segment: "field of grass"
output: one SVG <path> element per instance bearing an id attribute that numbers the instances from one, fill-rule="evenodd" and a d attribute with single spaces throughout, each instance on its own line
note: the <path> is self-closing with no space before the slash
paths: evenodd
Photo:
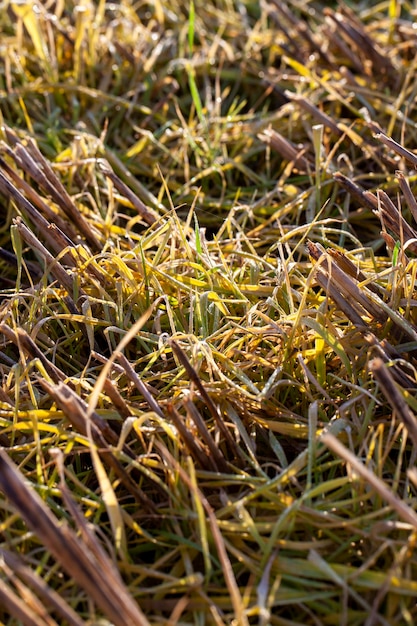
<path id="1" fill-rule="evenodd" d="M 32 0 L 3 3 L 0 9 L 0 212 L 0 623 L 10 625 L 108 625 L 411 626 L 417 622 L 417 228 L 417 11 L 413 2 L 394 0 L 326 3 L 312 0 L 170 0 L 73 2 Z"/>

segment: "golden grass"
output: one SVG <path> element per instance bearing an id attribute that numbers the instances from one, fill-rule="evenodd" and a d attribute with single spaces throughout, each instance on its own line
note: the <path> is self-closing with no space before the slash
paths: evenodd
<path id="1" fill-rule="evenodd" d="M 0 622 L 10 624 L 132 624 L 411 625 L 416 621 L 417 455 L 416 295 L 417 207 L 414 195 L 416 156 L 415 10 L 409 2 L 358 3 L 355 9 L 317 2 L 202 2 L 106 3 L 11 3 L 0 10 L 4 62 L 1 69 L 0 194 L 4 219 L 1 226 L 0 393 Z"/>

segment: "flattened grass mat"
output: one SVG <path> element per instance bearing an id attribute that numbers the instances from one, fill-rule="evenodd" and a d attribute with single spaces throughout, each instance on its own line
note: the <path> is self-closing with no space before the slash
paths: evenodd
<path id="1" fill-rule="evenodd" d="M 412 2 L 231 1 L 73 2 L 4 2 L 0 9 L 1 54 L 0 229 L 0 621 L 12 625 L 260 625 L 346 626 L 413 625 L 417 619 L 417 356 L 417 204 L 416 9 Z"/>

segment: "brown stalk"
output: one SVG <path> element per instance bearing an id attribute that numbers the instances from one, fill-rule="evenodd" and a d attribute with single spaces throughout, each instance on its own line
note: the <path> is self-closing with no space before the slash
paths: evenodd
<path id="1" fill-rule="evenodd" d="M 390 234 L 385 231 L 381 231 L 380 234 L 385 243 L 387 250 L 388 250 L 392 253 L 397 245 L 397 241 Z M 404 254 L 403 250 L 400 250 L 401 257 L 401 261 L 405 267 L 409 262 L 408 257 Z"/>
<path id="2" fill-rule="evenodd" d="M 10 459 L 4 450 L 0 450 L 0 488 L 32 532 L 37 536 L 45 547 L 73 580 L 79 585 L 116 626 L 148 626 L 148 622 L 123 583 L 117 570 L 107 555 L 102 550 L 100 561 L 96 555 L 64 520 L 58 522 L 44 502 Z"/>
<path id="3" fill-rule="evenodd" d="M 39 383 L 50 396 L 65 415 L 76 431 L 87 437 L 91 426 L 91 435 L 100 455 L 109 467 L 113 469 L 115 473 L 128 491 L 133 495 L 138 502 L 152 512 L 156 513 L 156 507 L 148 497 L 137 485 L 109 447 L 108 442 L 116 447 L 118 443 L 118 436 L 111 428 L 107 422 L 94 412 L 89 419 L 87 416 L 88 408 L 86 404 L 69 386 L 62 383 L 52 386 L 44 380 L 38 379 Z M 123 452 L 132 459 L 133 455 L 127 446 L 123 446 Z"/>
<path id="4" fill-rule="evenodd" d="M 375 134 L 375 138 L 379 140 L 384 144 L 410 163 L 415 167 L 417 166 L 417 156 L 390 137 L 385 134 L 378 125 L 373 122 L 369 122 L 368 125 Z"/>
<path id="5" fill-rule="evenodd" d="M 17 187 L 22 190 L 25 195 L 34 206 L 37 207 L 42 214 L 48 221 L 56 224 L 60 231 L 62 231 L 69 240 L 70 244 L 67 241 L 67 245 L 72 245 L 76 238 L 77 234 L 68 221 L 63 219 L 60 215 L 52 210 L 48 204 L 44 201 L 33 187 L 22 178 L 20 176 L 6 161 L 0 157 L 0 167 Z M 14 156 L 13 151 L 4 143 L 4 148 L 10 156 Z"/>
<path id="6" fill-rule="evenodd" d="M 3 561 L 0 566 L 3 571 L 2 582 L 5 586 L 8 585 L 8 590 L 13 594 L 15 589 L 17 592 L 16 596 L 22 600 L 27 609 L 33 612 L 36 619 L 40 619 L 38 621 L 46 626 L 58 626 L 57 622 L 49 614 L 48 610 L 30 588 L 22 582 L 12 569 Z M 5 590 L 3 585 L 3 591 Z"/>
<path id="7" fill-rule="evenodd" d="M 25 564 L 21 557 L 16 554 L 4 549 L 0 549 L 0 557 L 11 571 L 28 585 L 32 589 L 35 591 L 42 600 L 43 604 L 58 613 L 63 620 L 71 626 L 83 626 L 84 622 L 59 594 L 47 585 L 40 575 L 38 574 Z"/>
<path id="8" fill-rule="evenodd" d="M 58 229 L 56 225 L 52 226 L 26 198 L 21 193 L 7 177 L 0 171 L 0 192 L 7 197 L 13 200 L 21 211 L 32 221 L 37 230 L 49 244 L 56 254 L 60 254 L 64 250 L 74 245 L 63 232 Z M 68 265 L 73 266 L 74 262 L 70 254 L 67 252 L 61 257 Z"/>
<path id="9" fill-rule="evenodd" d="M 358 309 L 358 305 L 368 312 L 372 317 L 381 322 L 387 321 L 387 314 L 372 301 L 367 294 L 367 288 L 363 287 L 359 288 L 356 282 L 339 267 L 336 262 L 332 262 L 332 258 L 325 252 L 321 252 L 316 245 L 310 242 L 307 244 L 310 255 L 316 260 L 320 259 L 320 269 L 328 276 L 330 280 L 344 297 L 351 302 L 353 307 Z"/>
<path id="10" fill-rule="evenodd" d="M 18 265 L 18 261 L 16 255 L 8 250 L 0 247 L 0 259 L 6 263 L 7 265 L 17 269 Z M 37 263 L 25 260 L 25 266 L 29 274 L 33 280 L 37 281 L 42 277 L 43 273 L 40 267 Z"/>
<path id="11" fill-rule="evenodd" d="M 13 183 L 0 171 L 0 191 L 12 199 L 20 210 L 31 220 L 39 234 L 47 243 L 56 255 L 61 255 L 61 261 L 70 267 L 75 267 L 78 259 L 82 264 L 86 258 L 81 256 L 74 243 L 77 235 L 67 220 L 63 219 L 60 215 L 56 213 L 44 202 L 33 188 L 25 181 L 0 157 L 0 167 L 7 172 Z M 104 278 L 97 268 L 88 263 L 86 271 L 94 276 L 102 285 Z M 21 188 L 31 200 L 33 204 L 20 192 L 15 185 Z M 63 253 L 65 249 L 69 251 Z"/>
<path id="12" fill-rule="evenodd" d="M 294 163 L 295 167 L 304 172 L 309 172 L 314 170 L 314 166 L 303 154 L 304 150 L 297 147 L 274 129 L 265 129 L 264 131 L 258 134 L 258 138 L 279 153 L 284 159 Z"/>
<path id="13" fill-rule="evenodd" d="M 216 406 L 204 387 L 198 375 L 192 366 L 184 352 L 175 340 L 171 340 L 170 344 L 175 355 L 185 370 L 190 380 L 195 386 L 206 404 L 220 431 L 234 453 L 239 457 L 241 453 L 238 446 L 225 424 Z"/>
<path id="14" fill-rule="evenodd" d="M 125 401 L 121 395 L 116 385 L 108 378 L 106 378 L 104 384 L 103 389 L 113 404 L 120 416 L 124 419 L 131 417 L 132 413 Z M 92 357 L 101 363 L 106 364 L 108 363 L 109 359 L 96 351 L 92 351 L 91 354 Z M 112 366 L 115 370 L 118 366 L 113 363 Z M 124 371 L 122 367 L 120 367 L 120 371 Z"/>
<path id="15" fill-rule="evenodd" d="M 148 225 L 152 225 L 158 221 L 159 217 L 157 213 L 147 207 L 138 197 L 115 173 L 108 162 L 103 159 L 98 159 L 98 165 L 103 174 L 112 182 L 114 186 L 123 196 L 129 200 L 138 213 Z"/>
<path id="16" fill-rule="evenodd" d="M 377 202 L 376 198 L 372 193 L 371 196 L 373 197 L 368 197 L 366 194 L 371 192 L 365 192 L 359 185 L 348 178 L 340 172 L 336 172 L 333 176 L 334 180 L 341 186 L 350 194 L 362 205 L 372 210 L 377 209 Z M 371 198 L 375 198 L 374 202 Z"/>
<path id="17" fill-rule="evenodd" d="M 359 74 L 366 74 L 363 62 L 347 43 L 342 38 L 335 25 L 333 20 L 326 16 L 325 19 L 326 26 L 322 27 L 322 32 L 330 44 L 330 41 L 335 47 L 339 49 L 343 56 L 350 60 L 350 61 Z"/>
<path id="18" fill-rule="evenodd" d="M 211 531 L 213 538 L 213 542 L 216 548 L 221 565 L 226 584 L 234 610 L 236 623 L 240 626 L 248 626 L 249 622 L 243 608 L 243 603 L 242 599 L 225 546 L 223 537 L 218 525 L 215 513 L 213 509 L 205 496 L 191 480 L 187 473 L 175 459 L 161 442 L 156 441 L 155 444 L 161 454 L 165 459 L 168 465 L 175 469 L 180 475 L 181 479 L 200 501 L 207 515 Z"/>
<path id="19" fill-rule="evenodd" d="M 378 208 L 375 212 L 377 214 L 381 221 L 382 226 L 385 227 L 393 232 L 403 244 L 408 244 L 407 246 L 412 252 L 417 253 L 417 241 L 412 241 L 417 239 L 417 233 L 402 216 L 397 208 L 386 193 L 381 190 L 377 190 Z"/>
<path id="20" fill-rule="evenodd" d="M 367 323 L 362 316 L 367 313 L 382 323 L 389 318 L 385 311 L 377 309 L 377 304 L 368 298 L 365 287 L 359 287 L 354 280 L 360 280 L 360 283 L 365 278 L 347 258 L 336 251 L 329 250 L 324 252 L 315 244 L 308 242 L 307 246 L 311 257 L 317 262 L 316 269 L 316 279 L 318 283 L 334 301 L 338 307 L 364 335 L 366 341 L 375 348 L 386 362 L 402 356 L 386 341 L 382 343 L 378 341 L 374 334 L 367 331 Z M 402 369 L 398 364 L 394 364 L 391 370 L 392 378 L 404 386 L 416 388 L 416 381 Z M 402 328 L 396 319 L 391 318 L 394 329 L 402 334 L 407 333 L 407 329 Z M 332 264 L 327 262 L 333 258 Z M 378 298 L 377 290 L 373 290 Z"/>
<path id="21" fill-rule="evenodd" d="M 346 255 L 339 251 L 329 248 L 327 252 L 334 260 L 340 269 L 351 277 L 360 282 L 364 282 L 368 279 L 363 273 Z M 371 283 L 367 283 L 367 288 L 375 293 L 375 294 L 380 295 L 380 291 L 378 287 Z"/>
<path id="22" fill-rule="evenodd" d="M 372 210 L 374 212 L 378 210 L 379 206 L 378 201 L 378 197 L 373 193 L 369 191 L 365 190 L 362 194 L 363 199 Z"/>
<path id="23" fill-rule="evenodd" d="M 106 157 L 105 161 L 108 162 L 113 171 L 117 171 L 119 177 L 122 176 L 124 180 L 128 181 L 129 188 L 133 190 L 138 197 L 143 198 L 150 204 L 157 207 L 161 212 L 161 214 L 166 214 L 167 210 L 161 202 L 133 175 L 116 154 L 116 153 L 105 147 L 104 152 Z"/>
<path id="24" fill-rule="evenodd" d="M 379 384 L 384 395 L 391 407 L 394 413 L 400 418 L 406 429 L 410 438 L 417 450 L 417 417 L 412 413 L 403 396 L 400 392 L 388 367 L 380 357 L 375 357 L 369 364 L 369 368 L 375 378 Z"/>
<path id="25" fill-rule="evenodd" d="M 48 384 L 45 388 L 67 417 L 75 429 L 84 436 L 88 436 L 87 423 L 87 405 L 83 399 L 67 385 L 61 382 L 54 387 Z M 94 433 L 98 438 L 96 444 L 105 448 L 109 444 L 117 447 L 118 441 L 118 436 L 109 425 L 107 421 L 102 418 L 94 411 L 90 418 L 94 429 Z"/>
<path id="26" fill-rule="evenodd" d="M 389 371 L 395 381 L 404 388 L 417 388 L 417 382 L 414 377 L 403 370 L 399 362 L 394 362 L 401 359 L 402 355 L 385 339 L 381 341 L 371 332 L 365 332 L 364 337 L 365 341 L 371 346 L 373 350 L 384 363 L 390 363 Z"/>
<path id="27" fill-rule="evenodd" d="M 118 353 L 116 358 L 119 362 L 125 371 L 127 376 L 145 399 L 152 411 L 161 417 L 164 417 L 164 413 L 157 402 L 154 398 L 149 390 L 146 385 L 138 376 L 129 362 L 126 358 L 122 353 Z"/>
<path id="28" fill-rule="evenodd" d="M 115 385 L 111 380 L 107 378 L 104 384 L 103 390 L 109 398 L 119 414 L 123 418 L 121 419 L 126 419 L 132 415 L 131 411 Z"/>
<path id="29" fill-rule="evenodd" d="M 10 614 L 12 616 L 21 622 L 25 626 L 51 626 L 51 622 L 47 623 L 44 619 L 28 606 L 27 602 L 17 595 L 6 583 L 1 577 L 0 580 L 0 599 L 1 607 L 7 610 Z M 52 623 L 56 625 L 56 621 Z"/>
<path id="30" fill-rule="evenodd" d="M 186 398 L 182 401 L 187 412 L 187 416 L 193 421 L 198 431 L 201 438 L 205 443 L 209 449 L 214 463 L 218 472 L 228 473 L 229 469 L 225 458 L 218 446 L 215 442 L 209 431 L 205 422 L 197 408 L 190 398 Z"/>
<path id="31" fill-rule="evenodd" d="M 280 5 L 284 4 L 280 2 L 274 3 L 275 7 L 282 12 L 289 23 L 289 27 L 282 18 L 282 16 L 277 15 L 275 11 L 270 7 L 267 6 L 269 15 L 274 21 L 276 26 L 285 36 L 286 42 L 281 44 L 281 47 L 288 55 L 301 62 L 303 61 L 301 53 L 300 47 L 296 45 L 295 37 L 293 35 L 297 22 L 296 18 L 291 13 L 289 10 Z"/>
<path id="32" fill-rule="evenodd" d="M 337 286 L 332 283 L 327 273 L 325 272 L 318 265 L 317 269 L 316 278 L 317 282 L 334 302 L 341 311 L 343 311 L 355 326 L 359 328 L 364 326 L 364 322 L 361 316 L 358 312 L 344 296 L 340 292 Z M 361 315 L 365 313 L 365 311 L 361 311 Z"/>
<path id="33" fill-rule="evenodd" d="M 279 0 L 270 0 L 276 10 L 281 15 L 277 16 L 273 10 L 269 9 L 269 13 L 274 20 L 277 26 L 284 32 L 286 32 L 282 27 L 282 18 L 284 17 L 306 42 L 307 42 L 310 52 L 317 52 L 319 54 L 326 64 L 333 66 L 333 64 L 323 47 L 315 40 L 306 24 L 292 13 L 289 8 L 287 3 Z M 293 39 L 286 33 L 290 41 Z"/>
<path id="34" fill-rule="evenodd" d="M 64 373 L 59 368 L 49 361 L 42 351 L 38 347 L 24 329 L 20 328 L 14 330 L 5 324 L 0 324 L 0 333 L 4 335 L 4 336 L 32 359 L 38 359 L 41 363 L 52 380 L 56 383 L 63 381 L 66 377 Z"/>
<path id="35" fill-rule="evenodd" d="M 345 446 L 331 433 L 327 432 L 320 436 L 320 441 L 323 443 L 342 459 L 351 466 L 352 470 L 364 480 L 392 507 L 403 520 L 409 524 L 417 531 L 417 513 L 409 506 L 386 485 L 385 482 L 378 477 L 367 467 Z"/>
<path id="36" fill-rule="evenodd" d="M 72 313 L 80 314 L 70 295 L 74 293 L 74 283 L 72 278 L 57 259 L 56 260 L 53 256 L 23 222 L 20 217 L 16 217 L 14 222 L 21 237 L 32 249 L 39 253 L 48 267 L 48 270 L 61 286 L 65 288 L 68 294 L 67 299 L 67 303 Z M 80 287 L 79 291 L 79 295 L 86 295 Z"/>
<path id="37" fill-rule="evenodd" d="M 381 323 L 385 323 L 389 319 L 393 326 L 393 331 L 401 336 L 406 335 L 415 341 L 416 329 L 412 323 L 401 324 L 400 315 L 393 312 L 389 315 L 384 309 L 382 300 L 378 303 L 379 295 L 370 291 L 366 286 L 360 286 L 350 277 L 334 262 L 328 252 L 324 252 L 315 244 L 308 242 L 307 247 L 310 255 L 314 260 L 319 261 L 316 268 L 316 277 L 317 281 L 338 306 L 356 326 L 365 328 L 369 323 L 361 317 L 365 313 Z"/>
<path id="38" fill-rule="evenodd" d="M 293 102 L 295 102 L 305 111 L 311 114 L 315 119 L 319 123 L 329 128 L 336 134 L 340 136 L 342 135 L 344 131 L 340 129 L 338 125 L 334 121 L 331 117 L 321 111 L 314 105 L 308 100 L 302 96 L 294 93 L 287 90 L 284 92 L 286 97 Z"/>
<path id="39" fill-rule="evenodd" d="M 183 418 L 175 408 L 172 403 L 167 403 L 167 412 L 172 421 L 172 422 L 177 429 L 185 445 L 194 461 L 203 469 L 207 471 L 218 471 L 218 470 L 213 461 L 212 457 L 208 455 L 199 442 L 199 441 L 188 428 Z"/>
<path id="40" fill-rule="evenodd" d="M 48 162 L 39 150 L 36 144 L 32 139 L 28 139 L 25 147 L 20 141 L 14 132 L 9 127 L 4 127 L 4 131 L 8 140 L 13 146 L 17 162 L 22 169 L 46 192 L 63 211 L 65 215 L 69 218 L 84 237 L 93 250 L 98 253 L 101 249 L 101 245 L 92 230 L 89 224 L 82 215 L 72 200 L 59 178 L 58 178 Z"/>
<path id="41" fill-rule="evenodd" d="M 385 76 L 394 76 L 396 72 L 395 68 L 388 57 L 379 50 L 377 45 L 364 29 L 360 21 L 357 20 L 353 12 L 344 7 L 343 13 L 329 8 L 324 9 L 325 16 L 334 22 L 338 35 L 345 38 L 349 42 L 355 45 L 359 53 L 364 55 L 367 60 L 372 64 L 373 73 Z"/>
<path id="42" fill-rule="evenodd" d="M 399 182 L 400 188 L 404 195 L 405 199 L 413 217 L 415 222 L 417 223 L 417 202 L 413 193 L 411 189 L 408 181 L 404 175 L 401 171 L 397 170 L 396 172 L 396 176 Z"/>

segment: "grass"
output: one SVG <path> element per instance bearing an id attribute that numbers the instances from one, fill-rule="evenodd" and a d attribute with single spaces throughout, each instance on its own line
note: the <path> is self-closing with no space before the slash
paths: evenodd
<path id="1" fill-rule="evenodd" d="M 3 60 L 0 72 L 1 116 L 0 169 L 1 224 L 0 395 L 0 622 L 7 624 L 130 624 L 342 625 L 413 625 L 417 617 L 417 432 L 416 199 L 416 106 L 414 6 L 405 1 L 343 3 L 299 2 L 181 2 L 104 3 L 11 3 L 0 8 Z"/>

